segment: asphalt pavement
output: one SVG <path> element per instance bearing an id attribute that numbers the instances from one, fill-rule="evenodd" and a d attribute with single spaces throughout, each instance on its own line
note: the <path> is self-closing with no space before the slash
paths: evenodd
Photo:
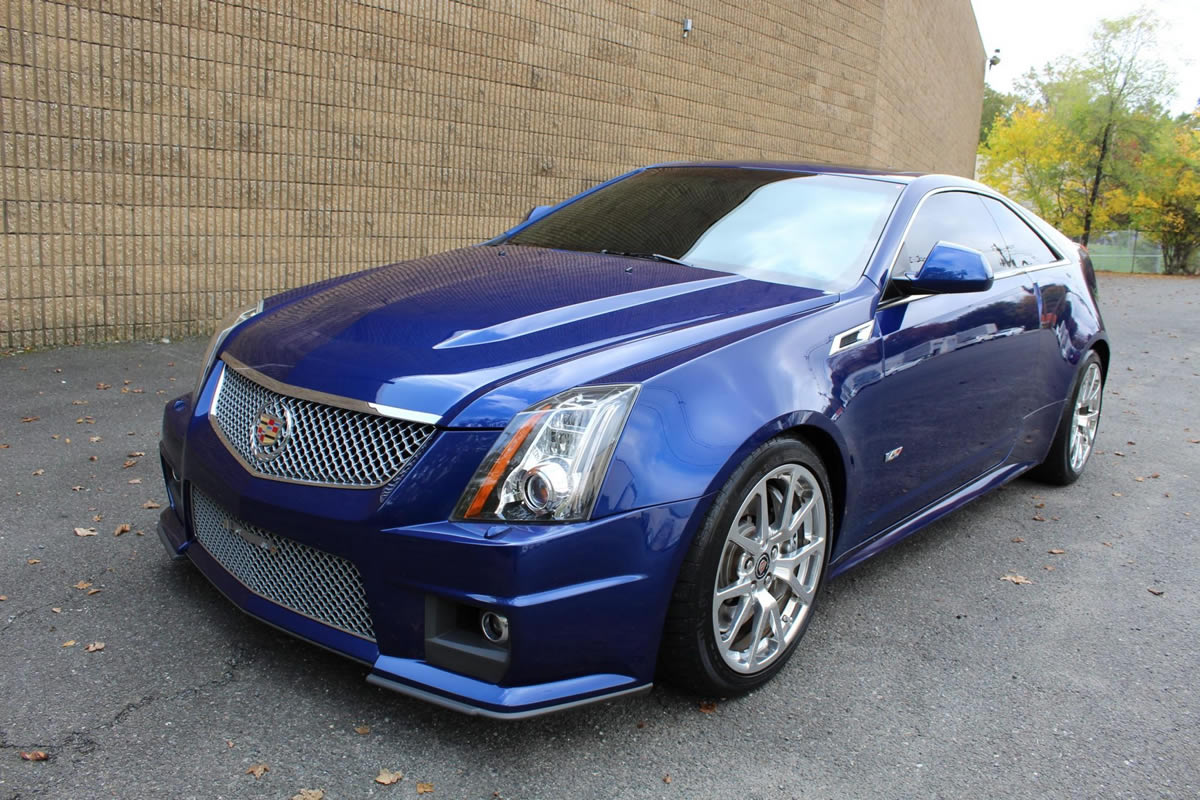
<path id="1" fill-rule="evenodd" d="M 0 355 L 0 798 L 292 798 L 304 789 L 321 790 L 327 800 L 368 797 L 497 798 L 722 798 L 1199 797 L 1200 791 L 1200 335 L 1200 279 L 1101 276 L 1101 300 L 1115 349 L 1097 447 L 1085 476 L 1073 487 L 1054 489 L 1020 478 L 829 584 L 800 650 L 774 682 L 744 698 L 698 698 L 662 685 L 645 695 L 517 723 L 467 717 L 366 685 L 365 668 L 270 629 L 233 608 L 189 564 L 169 562 L 154 532 L 155 503 L 165 503 L 156 452 L 162 404 L 190 387 L 204 342 L 129 343 Z M 381 768 L 404 774 L 395 784 L 376 783 Z M 21 759 L 35 750 L 47 754 L 45 762 Z"/>

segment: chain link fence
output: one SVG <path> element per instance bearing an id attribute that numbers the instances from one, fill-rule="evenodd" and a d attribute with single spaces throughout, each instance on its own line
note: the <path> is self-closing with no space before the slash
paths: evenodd
<path id="1" fill-rule="evenodd" d="M 1095 269 L 1105 271 L 1146 274 L 1162 274 L 1164 270 L 1163 258 L 1161 248 L 1143 232 L 1136 230 L 1107 232 L 1093 237 L 1087 248 Z"/>

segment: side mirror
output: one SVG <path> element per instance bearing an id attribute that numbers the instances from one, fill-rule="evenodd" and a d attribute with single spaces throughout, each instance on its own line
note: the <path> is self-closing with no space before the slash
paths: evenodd
<path id="1" fill-rule="evenodd" d="M 523 221 L 524 222 L 529 222 L 537 219 L 545 215 L 554 206 L 550 205 L 539 205 L 533 207 L 528 213 Z"/>
<path id="2" fill-rule="evenodd" d="M 991 267 L 983 253 L 974 249 L 946 241 L 939 241 L 931 250 L 918 273 L 905 275 L 907 288 L 911 293 L 922 294 L 963 293 L 985 291 L 992 287 L 994 279 Z"/>

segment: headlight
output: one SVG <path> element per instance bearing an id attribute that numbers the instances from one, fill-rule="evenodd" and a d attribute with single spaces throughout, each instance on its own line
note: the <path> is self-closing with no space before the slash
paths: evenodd
<path id="1" fill-rule="evenodd" d="M 243 322 L 260 313 L 263 309 L 263 303 L 261 299 L 256 305 L 234 312 L 223 321 L 211 338 L 205 353 L 193 393 L 193 398 L 198 398 L 201 390 L 212 366 L 214 358 L 221 345 L 233 329 Z"/>
<path id="2" fill-rule="evenodd" d="M 635 384 L 580 387 L 552 397 L 515 416 L 488 453 L 457 504 L 453 517 L 464 520 L 545 521 L 582 521 L 589 516 L 618 439 L 640 387 Z"/>

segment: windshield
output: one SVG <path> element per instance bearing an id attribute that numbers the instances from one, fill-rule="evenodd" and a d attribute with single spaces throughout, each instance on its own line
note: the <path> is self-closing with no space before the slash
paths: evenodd
<path id="1" fill-rule="evenodd" d="M 510 244 L 581 251 L 663 255 L 700 267 L 735 273 L 752 279 L 834 290 L 846 289 L 860 277 L 903 187 L 891 182 L 839 175 L 794 173 L 775 170 L 704 167 L 671 167 L 646 170 L 603 188 L 537 220 L 505 241 Z"/>

